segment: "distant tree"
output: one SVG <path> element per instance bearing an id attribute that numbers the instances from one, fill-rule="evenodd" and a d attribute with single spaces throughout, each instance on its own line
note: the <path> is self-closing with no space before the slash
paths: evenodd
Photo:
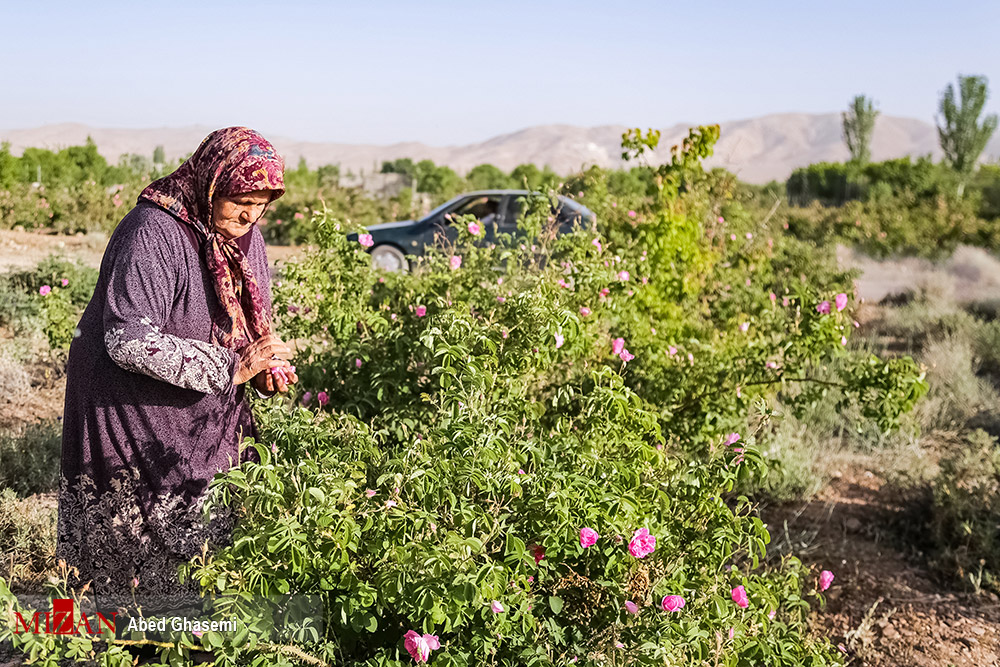
<path id="1" fill-rule="evenodd" d="M 166 163 L 165 154 L 165 150 L 162 145 L 158 145 L 154 148 L 153 157 L 153 163 L 156 165 L 163 165 Z"/>
<path id="2" fill-rule="evenodd" d="M 980 120 L 988 95 L 988 85 L 987 78 L 983 76 L 958 76 L 959 101 L 956 101 L 954 86 L 949 83 L 942 96 L 939 107 L 942 118 L 938 125 L 940 144 L 945 156 L 945 160 L 959 175 L 958 194 L 962 195 L 978 159 L 998 125 L 997 114 L 992 114 Z"/>
<path id="3" fill-rule="evenodd" d="M 318 185 L 322 188 L 330 188 L 338 186 L 339 182 L 339 176 L 340 170 L 339 165 L 322 165 L 317 170 Z"/>
<path id="4" fill-rule="evenodd" d="M 0 146 L 0 190 L 6 190 L 12 188 L 15 183 L 19 180 L 19 170 L 18 159 L 11 154 L 9 142 L 3 142 Z"/>
<path id="5" fill-rule="evenodd" d="M 448 195 L 456 193 L 461 189 L 462 180 L 451 168 L 444 166 L 436 166 L 432 160 L 422 160 L 415 165 L 415 174 L 417 191 L 429 193 L 435 195 Z"/>
<path id="6" fill-rule="evenodd" d="M 417 170 L 413 160 L 409 158 L 400 158 L 392 161 L 384 161 L 381 168 L 381 173 L 398 173 L 407 175 L 415 178 Z"/>
<path id="7" fill-rule="evenodd" d="M 474 167 L 467 174 L 466 179 L 469 185 L 470 189 L 476 190 L 495 189 L 506 189 L 512 187 L 512 179 L 507 174 L 497 167 L 491 164 L 482 164 Z"/>
<path id="8" fill-rule="evenodd" d="M 848 111 L 842 113 L 843 136 L 851 156 L 851 162 L 860 167 L 865 165 L 871 160 L 871 141 L 876 119 L 879 113 L 875 108 L 873 101 L 863 95 L 858 95 L 853 98 Z"/>

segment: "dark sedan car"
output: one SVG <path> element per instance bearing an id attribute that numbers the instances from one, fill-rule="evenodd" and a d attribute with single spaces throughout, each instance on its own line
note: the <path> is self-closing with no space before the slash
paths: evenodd
<path id="1" fill-rule="evenodd" d="M 372 237 L 373 245 L 369 248 L 374 266 L 394 271 L 409 271 L 409 257 L 423 255 L 425 246 L 434 244 L 437 235 L 442 235 L 452 242 L 457 238 L 458 230 L 452 220 L 463 215 L 473 215 L 481 222 L 484 232 L 483 243 L 492 242 L 499 233 L 518 233 L 516 223 L 525 202 L 520 198 L 542 195 L 524 190 L 485 190 L 462 194 L 436 208 L 420 219 L 377 224 L 366 228 Z M 585 227 L 594 220 L 594 212 L 564 196 L 558 196 L 558 203 L 551 209 L 560 233 L 572 231 L 574 223 L 578 222 Z M 357 234 L 350 234 L 348 239 L 357 240 Z"/>

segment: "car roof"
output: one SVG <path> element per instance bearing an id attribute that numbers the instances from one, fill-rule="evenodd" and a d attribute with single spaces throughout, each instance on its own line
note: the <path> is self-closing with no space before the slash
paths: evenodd
<path id="1" fill-rule="evenodd" d="M 462 197 L 492 195 L 512 195 L 525 196 L 530 194 L 539 195 L 544 195 L 544 193 L 537 191 L 531 191 L 524 189 L 488 189 L 484 190 L 480 190 L 464 192 L 455 196 L 452 200 Z M 570 199 L 566 195 L 557 194 L 556 197 Z"/>

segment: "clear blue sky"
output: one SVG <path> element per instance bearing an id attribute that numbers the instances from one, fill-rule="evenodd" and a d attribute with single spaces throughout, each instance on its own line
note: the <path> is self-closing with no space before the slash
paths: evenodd
<path id="1" fill-rule="evenodd" d="M 477 141 L 537 124 L 666 126 L 679 122 L 718 122 L 784 111 L 825 112 L 841 110 L 855 93 L 870 94 L 884 113 L 933 120 L 941 90 L 960 73 L 988 75 L 993 92 L 987 108 L 1000 110 L 1000 2 L 748 1 L 629 2 L 624 0 L 535 2 L 306 2 L 298 0 L 223 2 L 60 2 L 0 0 L 0 128 L 11 129 L 61 122 L 80 122 L 102 127 L 218 126 L 245 124 L 265 132 L 309 140 L 378 143 L 413 140 L 439 145 Z"/>

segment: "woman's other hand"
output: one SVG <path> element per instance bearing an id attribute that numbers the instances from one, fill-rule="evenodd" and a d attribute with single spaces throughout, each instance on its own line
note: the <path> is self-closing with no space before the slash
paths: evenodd
<path id="1" fill-rule="evenodd" d="M 291 350 L 277 336 L 269 335 L 257 339 L 248 345 L 238 356 L 237 366 L 233 381 L 237 385 L 242 384 L 250 380 L 263 371 L 267 371 L 272 368 L 281 368 L 286 369 L 291 365 L 285 358 L 291 356 Z"/>

